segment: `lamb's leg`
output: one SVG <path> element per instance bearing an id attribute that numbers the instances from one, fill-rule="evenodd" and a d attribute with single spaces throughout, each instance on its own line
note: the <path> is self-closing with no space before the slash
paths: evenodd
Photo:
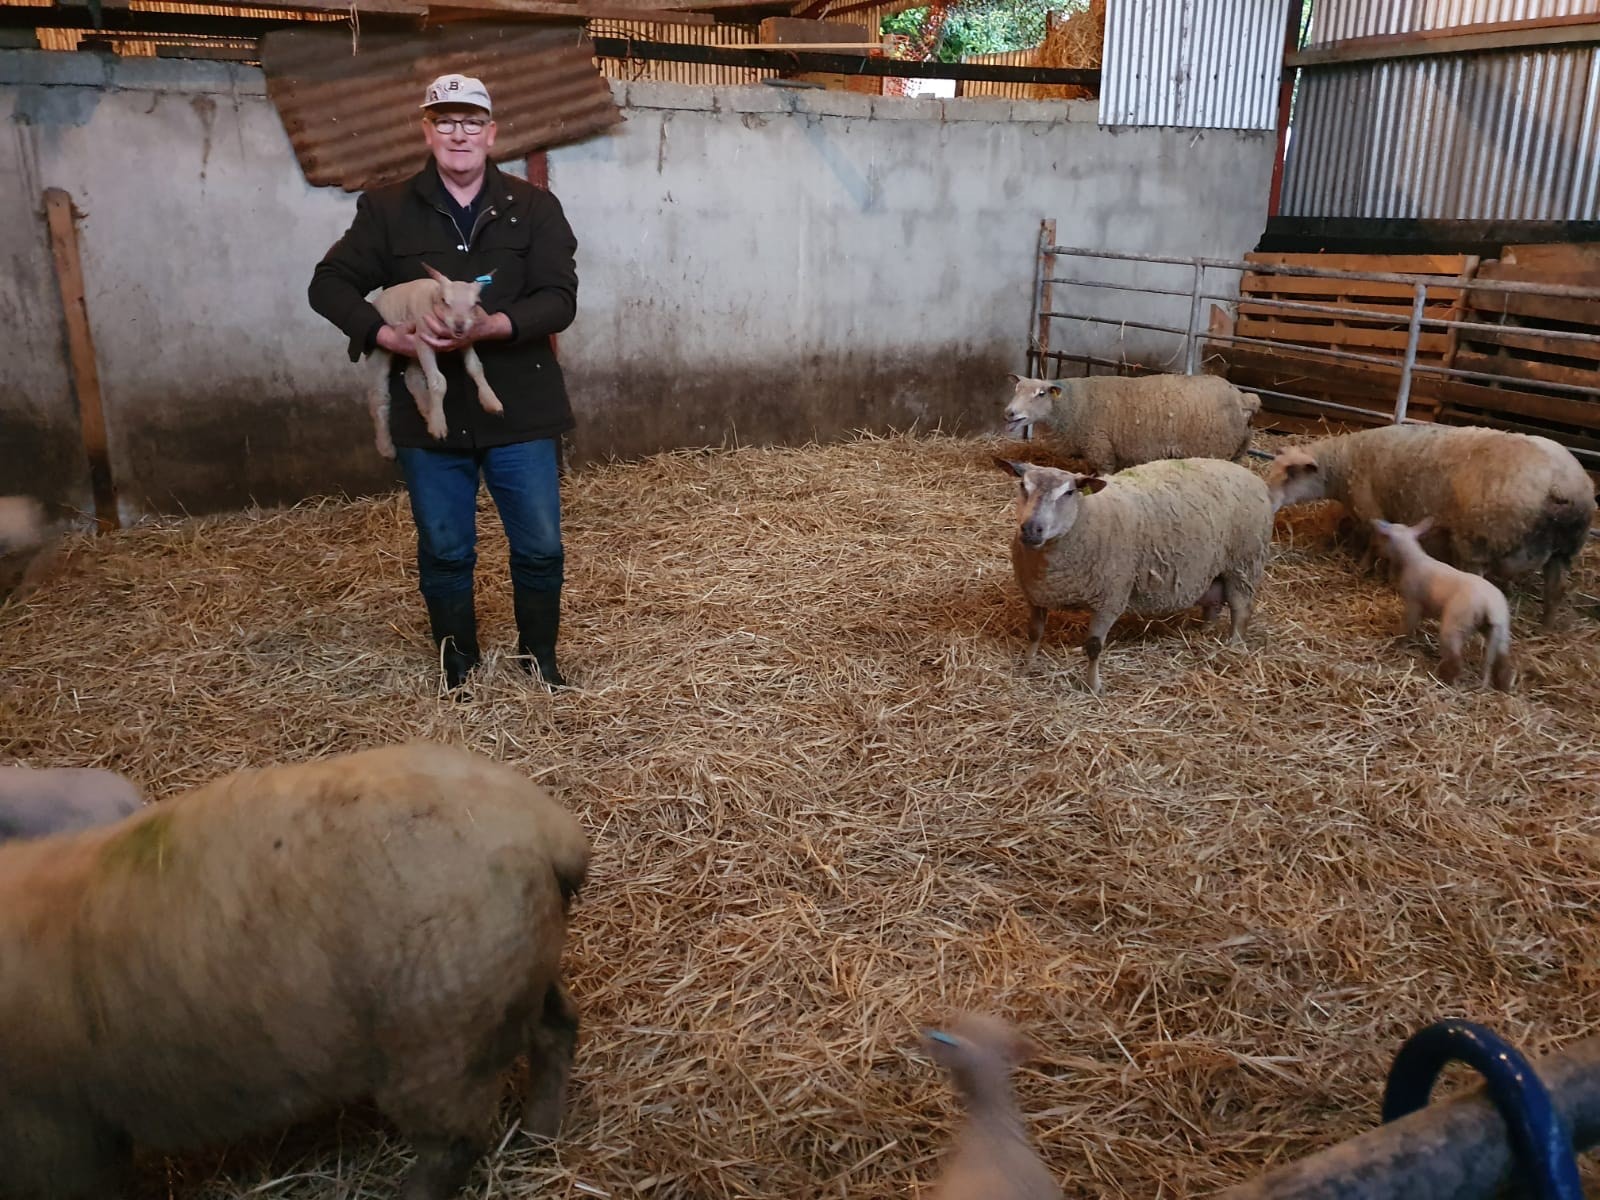
<path id="1" fill-rule="evenodd" d="M 438 441 L 447 437 L 448 429 L 443 410 L 447 381 L 439 369 L 433 349 L 419 339 L 416 344 L 418 353 L 418 360 L 428 385 L 428 405 L 422 412 L 429 434 Z"/>
<path id="2" fill-rule="evenodd" d="M 503 413 L 503 407 L 485 378 L 481 363 L 473 347 L 469 345 L 463 349 L 463 360 L 466 371 L 477 387 L 480 404 L 485 411 L 495 414 Z"/>
<path id="3" fill-rule="evenodd" d="M 1208 623 L 1215 619 L 1218 614 L 1226 596 L 1226 591 L 1223 578 L 1218 576 L 1198 601 L 1201 612 L 1201 619 L 1203 623 Z"/>
<path id="4" fill-rule="evenodd" d="M 1570 560 L 1559 556 L 1553 556 L 1546 562 L 1543 573 L 1543 607 L 1541 627 L 1547 631 L 1553 627 L 1557 610 L 1565 596 L 1570 578 Z"/>
<path id="5" fill-rule="evenodd" d="M 1468 631 L 1464 628 L 1459 620 L 1453 619 L 1449 613 L 1442 619 L 1440 630 L 1441 660 L 1438 677 L 1446 684 L 1454 684 L 1459 678 L 1462 666 L 1464 640 Z"/>
<path id="6" fill-rule="evenodd" d="M 556 1136 L 564 1113 L 566 1092 L 570 1079 L 578 1037 L 579 1017 L 569 993 L 558 980 L 547 988 L 543 1012 L 535 1022 L 530 1036 L 528 1052 L 530 1080 L 523 1110 L 522 1123 L 525 1131 L 536 1136 L 551 1138 Z"/>
<path id="7" fill-rule="evenodd" d="M 1110 610 L 1097 610 L 1093 615 L 1088 628 L 1088 636 L 1084 644 L 1084 650 L 1089 662 L 1087 682 L 1090 691 L 1096 695 L 1101 694 L 1102 688 L 1099 671 L 1099 658 L 1103 648 L 1104 639 L 1120 615 L 1120 611 Z"/>
<path id="8" fill-rule="evenodd" d="M 1252 616 L 1255 588 L 1254 581 L 1247 577 L 1231 573 L 1225 573 L 1221 580 L 1225 597 L 1230 613 L 1230 641 L 1244 643 L 1244 635 Z"/>
<path id="9" fill-rule="evenodd" d="M 1420 600 L 1408 595 L 1405 599 L 1405 607 L 1400 636 L 1407 637 L 1414 635 L 1420 624 L 1422 616 L 1422 606 Z"/>
<path id="10" fill-rule="evenodd" d="M 1024 654 L 1023 665 L 1025 669 L 1033 667 L 1046 625 L 1048 612 L 1046 608 L 1035 605 L 1030 607 L 1030 617 L 1028 629 L 1029 640 Z"/>
<path id="11" fill-rule="evenodd" d="M 369 414 L 374 424 L 375 446 L 381 457 L 391 460 L 395 458 L 395 451 L 389 428 L 389 398 L 388 379 L 392 359 L 389 353 L 381 349 L 374 349 L 370 368 L 372 375 L 369 381 L 368 400 Z"/>

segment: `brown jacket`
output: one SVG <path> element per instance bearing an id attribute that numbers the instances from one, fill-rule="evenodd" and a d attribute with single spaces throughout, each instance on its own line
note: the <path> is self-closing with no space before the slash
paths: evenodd
<path id="1" fill-rule="evenodd" d="M 442 443 L 431 438 L 400 374 L 405 361 L 397 357 L 390 379 L 390 426 L 395 445 L 468 450 L 560 435 L 574 427 L 573 417 L 550 337 L 571 325 L 576 309 L 575 237 L 556 197 L 487 164 L 483 207 L 463 249 L 435 164 L 431 161 L 414 177 L 361 194 L 353 223 L 317 265 L 307 293 L 312 308 L 347 334 L 352 362 L 373 351 L 383 319 L 365 296 L 377 289 L 425 277 L 424 262 L 453 279 L 470 279 L 493 272 L 480 297 L 485 311 L 506 313 L 513 324 L 513 338 L 475 343 L 487 380 L 505 407 L 503 416 L 482 411 L 458 353 L 446 353 L 438 360 L 449 384 L 444 407 L 450 433 Z"/>

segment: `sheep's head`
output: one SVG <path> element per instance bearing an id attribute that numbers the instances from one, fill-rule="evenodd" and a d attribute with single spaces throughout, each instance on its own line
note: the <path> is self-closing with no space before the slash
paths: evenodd
<path id="1" fill-rule="evenodd" d="M 31 496 L 0 496 L 0 554 L 30 548 L 42 541 L 45 533 L 45 516 L 43 506 Z"/>
<path id="2" fill-rule="evenodd" d="M 1014 393 L 1006 407 L 1005 416 L 1007 433 L 1030 439 L 1034 423 L 1048 418 L 1052 414 L 1054 400 L 1061 395 L 1060 385 L 1044 379 L 1027 379 L 1012 373 L 1007 376 L 1013 381 Z"/>
<path id="3" fill-rule="evenodd" d="M 479 281 L 458 281 L 449 279 L 431 266 L 424 264 L 425 272 L 441 286 L 434 307 L 434 316 L 443 323 L 452 335 L 458 338 L 466 334 L 482 311 L 478 303 L 482 287 Z"/>
<path id="4" fill-rule="evenodd" d="M 1077 520 L 1082 497 L 1099 491 L 1108 485 L 1100 476 L 1076 474 L 1053 468 L 998 458 L 994 460 L 1000 468 L 1018 477 L 1020 481 L 1017 505 L 1018 537 L 1024 546 L 1036 549 L 1066 533 Z"/>
<path id="5" fill-rule="evenodd" d="M 1414 525 L 1397 524 L 1380 519 L 1373 519 L 1371 523 L 1375 534 L 1378 549 L 1385 557 L 1397 561 L 1407 556 L 1409 552 L 1425 553 L 1419 542 L 1434 526 L 1433 517 L 1427 517 Z"/>
<path id="6" fill-rule="evenodd" d="M 1013 1067 L 1041 1053 L 1038 1043 L 1000 1018 L 985 1014 L 963 1013 L 945 1029 L 925 1029 L 922 1033 L 922 1046 L 929 1057 L 950 1071 L 959 1089 L 969 1096 L 991 1091 L 981 1085 L 987 1081 L 998 1082 L 1008 1075 Z"/>
<path id="7" fill-rule="evenodd" d="M 1304 448 L 1292 447 L 1281 452 L 1274 458 L 1267 471 L 1266 478 L 1274 512 L 1288 505 L 1321 499 L 1327 494 L 1325 478 L 1314 456 Z"/>

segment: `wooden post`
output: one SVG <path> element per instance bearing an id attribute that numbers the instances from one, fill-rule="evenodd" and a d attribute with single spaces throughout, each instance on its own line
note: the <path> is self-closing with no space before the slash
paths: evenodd
<path id="1" fill-rule="evenodd" d="M 1274 163 L 1269 186 L 1268 217 L 1279 216 L 1293 93 L 1298 69 L 1287 64 L 1289 57 L 1297 51 L 1302 14 L 1301 0 L 1290 0 L 1284 50 L 1284 62 L 1281 69 L 1278 102 L 1277 137 Z"/>
<path id="2" fill-rule="evenodd" d="M 69 356 L 84 445 L 89 464 L 99 533 L 120 528 L 115 484 L 111 470 L 97 362 L 86 306 L 84 280 L 78 243 L 75 210 L 70 195 L 63 189 L 48 188 L 43 195 L 54 261 L 68 337 Z"/>
<path id="3" fill-rule="evenodd" d="M 1054 218 L 1041 221 L 1038 262 L 1037 321 L 1036 345 L 1038 378 L 1049 378 L 1047 354 L 1050 350 L 1050 318 L 1047 314 L 1052 310 L 1052 285 L 1050 281 L 1054 274 L 1056 258 L 1053 252 L 1056 243 L 1057 227 Z M 1055 378 L 1061 377 L 1059 362 L 1056 367 Z"/>

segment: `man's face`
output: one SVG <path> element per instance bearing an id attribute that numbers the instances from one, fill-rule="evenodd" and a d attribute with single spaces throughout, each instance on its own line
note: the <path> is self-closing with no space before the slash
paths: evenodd
<path id="1" fill-rule="evenodd" d="M 483 169 L 495 140 L 496 125 L 483 110 L 474 106 L 448 105 L 428 109 L 423 118 L 425 140 L 441 170 L 457 175 L 474 175 Z M 478 132 L 470 132 L 465 122 L 473 122 Z"/>

